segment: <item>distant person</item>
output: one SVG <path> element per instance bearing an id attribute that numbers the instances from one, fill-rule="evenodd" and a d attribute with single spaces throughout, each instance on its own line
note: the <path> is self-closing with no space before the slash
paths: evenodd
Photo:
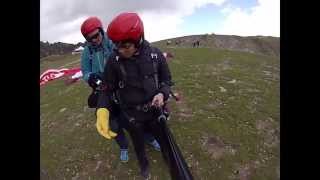
<path id="1" fill-rule="evenodd" d="M 200 45 L 200 41 L 198 39 L 196 43 L 197 47 L 201 46 Z"/>
<path id="2" fill-rule="evenodd" d="M 198 47 L 199 47 L 200 43 L 198 39 L 197 41 L 193 42 L 193 48 Z"/>

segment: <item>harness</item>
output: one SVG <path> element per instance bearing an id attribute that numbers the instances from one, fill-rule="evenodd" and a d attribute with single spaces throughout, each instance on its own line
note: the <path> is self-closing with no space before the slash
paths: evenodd
<path id="1" fill-rule="evenodd" d="M 89 62 L 91 70 L 91 72 L 93 72 L 92 63 L 94 56 L 94 54 L 92 49 L 89 45 L 88 47 L 89 51 Z M 105 49 L 102 45 L 102 51 L 103 55 L 102 55 L 104 59 L 105 57 Z"/>
<path id="2" fill-rule="evenodd" d="M 128 119 L 130 123 L 135 123 L 135 118 L 132 117 L 127 114 L 126 110 L 130 109 L 134 109 L 138 111 L 148 112 L 149 111 L 154 110 L 159 111 L 159 109 L 155 109 L 155 107 L 151 106 L 151 102 L 148 103 L 129 106 L 122 101 L 120 95 L 120 89 L 122 89 L 126 87 L 127 75 L 126 69 L 121 61 L 119 56 L 115 56 L 116 61 L 119 69 L 120 75 L 120 79 L 117 84 L 118 86 L 115 91 L 112 98 L 116 104 L 118 104 L 124 115 L 126 119 Z M 153 78 L 155 82 L 156 89 L 159 89 L 165 85 L 172 86 L 175 84 L 171 81 L 167 82 L 163 82 L 159 83 L 158 61 L 158 59 L 159 51 L 155 51 L 157 50 L 151 46 L 151 51 L 146 53 L 146 57 L 149 57 L 148 61 L 150 61 L 151 59 L 152 64 L 153 74 Z M 160 114 L 165 115 L 168 121 L 170 117 L 170 113 L 167 106 L 167 101 L 166 101 L 161 109 L 163 113 Z M 173 98 L 178 101 L 178 99 L 170 89 L 170 97 L 174 97 Z M 138 69 L 140 72 L 140 77 L 142 77 L 141 74 L 141 70 L 139 65 Z M 147 78 L 149 77 L 145 77 L 143 78 Z"/>
<path id="3" fill-rule="evenodd" d="M 113 97 L 115 103 L 119 105 L 124 115 L 129 121 L 130 122 L 134 123 L 135 119 L 127 114 L 126 110 L 130 109 L 134 109 L 138 111 L 148 112 L 152 110 L 151 103 L 140 104 L 136 105 L 131 105 L 125 104 L 122 100 L 120 96 L 120 90 L 124 88 L 129 84 L 125 83 L 127 82 L 127 73 L 122 61 L 121 63 L 121 61 L 119 56 L 115 56 L 117 64 L 118 64 L 120 72 L 120 79 L 118 82 L 118 86 Z M 158 71 L 158 67 L 157 63 L 158 59 L 158 54 L 153 47 L 151 47 L 151 51 L 147 56 L 152 63 L 153 72 L 153 78 L 155 82 L 156 89 L 160 88 L 159 82 Z M 139 77 L 141 77 L 141 66 L 138 65 Z M 145 76 L 144 78 L 150 78 Z M 140 86 L 143 87 L 143 86 L 144 85 Z"/>
<path id="4" fill-rule="evenodd" d="M 150 55 L 152 63 L 153 71 L 154 71 L 153 76 L 155 82 L 156 88 L 157 89 L 161 88 L 159 87 L 158 70 L 157 61 L 158 57 L 157 53 L 153 52 L 151 52 Z M 126 86 L 127 78 L 127 73 L 123 64 L 119 59 L 119 56 L 116 56 L 116 60 L 118 63 L 121 75 L 121 80 L 119 80 L 118 85 L 119 88 L 122 89 Z M 140 72 L 140 76 L 141 74 L 141 70 L 139 66 L 138 69 Z M 148 76 L 144 76 L 145 79 L 149 78 Z"/>
<path id="5" fill-rule="evenodd" d="M 89 52 L 89 60 L 91 71 L 92 72 L 93 71 L 92 67 L 93 55 L 94 57 L 92 49 L 89 47 L 88 46 Z"/>
<path id="6" fill-rule="evenodd" d="M 93 64 L 94 54 L 93 50 L 91 46 L 88 46 L 89 54 L 88 59 L 89 57 L 90 72 L 93 72 Z M 98 51 L 102 50 L 102 57 L 105 58 L 105 54 L 107 52 L 105 52 L 106 50 L 104 46 L 102 45 L 101 47 L 97 47 L 100 49 Z M 102 89 L 98 87 L 99 88 L 93 89 L 93 91 L 100 90 L 104 90 Z M 100 68 L 99 66 L 99 72 L 101 72 L 101 65 L 99 61 Z M 105 66 L 105 61 L 103 61 L 103 62 Z"/>

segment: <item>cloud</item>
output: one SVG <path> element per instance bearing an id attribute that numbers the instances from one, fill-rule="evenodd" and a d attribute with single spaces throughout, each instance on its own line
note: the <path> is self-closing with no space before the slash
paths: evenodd
<path id="1" fill-rule="evenodd" d="M 178 36 L 181 32 L 180 33 L 179 25 L 181 25 L 183 21 L 181 15 L 175 15 L 177 14 L 172 15 L 164 13 L 163 14 L 159 14 L 151 12 L 144 12 L 140 14 L 140 16 L 144 23 L 145 33 L 145 38 L 150 41 L 156 41 L 158 40 L 170 38 Z"/>
<path id="2" fill-rule="evenodd" d="M 84 40 L 80 32 L 80 26 L 84 19 L 90 16 L 98 16 L 104 22 L 104 28 L 106 28 L 108 23 L 118 14 L 125 11 L 138 12 L 143 20 L 145 25 L 146 37 L 151 41 L 159 40 L 161 39 L 179 35 L 180 31 L 179 26 L 183 21 L 184 17 L 192 14 L 196 9 L 209 4 L 213 4 L 218 6 L 223 4 L 227 0 L 188 0 L 188 2 L 181 0 L 161 0 L 160 2 L 155 0 L 141 0 L 137 1 L 133 0 L 108 0 L 110 1 L 100 0 L 89 1 L 87 0 L 40 0 L 40 39 L 44 41 L 54 42 L 58 41 L 74 43 Z"/>
<path id="3" fill-rule="evenodd" d="M 280 37 L 280 0 L 258 0 L 258 5 L 248 10 L 235 7 L 231 5 L 225 5 L 227 6 L 220 11 L 225 15 L 225 18 L 220 29 L 213 33 L 222 34 L 234 35 L 247 36 L 253 36 L 258 35 L 273 36 Z"/>

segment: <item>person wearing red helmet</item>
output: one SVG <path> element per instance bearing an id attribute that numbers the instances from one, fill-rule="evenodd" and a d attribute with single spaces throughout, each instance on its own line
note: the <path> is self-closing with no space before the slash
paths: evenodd
<path id="1" fill-rule="evenodd" d="M 140 18 L 136 13 L 123 13 L 125 14 L 120 14 L 118 17 L 119 20 L 115 20 L 111 22 L 111 23 L 108 27 L 108 32 L 107 32 L 109 37 L 112 37 L 112 42 L 116 44 L 116 48 L 121 55 L 126 58 L 132 57 L 135 51 L 136 53 L 136 48 L 141 46 L 140 45 L 144 42 L 144 30 L 143 23 Z M 156 150 L 160 151 L 160 146 L 156 139 L 149 133 L 145 133 L 144 136 L 144 140 Z M 126 48 L 121 48 L 121 47 L 125 47 Z M 120 30 L 120 34 L 119 32 L 118 30 Z"/>
<path id="2" fill-rule="evenodd" d="M 102 24 L 99 18 L 95 17 L 89 17 L 82 23 L 81 28 L 81 32 L 86 40 L 86 45 L 83 52 L 81 56 L 81 69 L 83 74 L 83 78 L 88 84 L 92 88 L 92 92 L 88 99 L 88 104 L 90 108 L 95 108 L 101 91 L 101 89 L 99 85 L 102 81 L 102 76 L 106 62 L 113 50 L 114 46 L 108 37 L 104 33 Z M 112 117 L 109 122 L 105 125 L 109 127 L 109 123 L 112 128 L 117 134 L 115 139 L 120 148 L 120 158 L 121 162 L 128 162 L 128 141 L 125 135 L 123 130 L 116 121 L 117 116 L 117 112 L 114 110 L 112 114 L 111 113 Z M 100 127 L 101 121 L 107 122 L 106 118 L 97 120 L 97 129 L 100 134 L 109 139 L 110 138 L 109 134 L 115 136 L 111 130 L 104 134 L 102 132 Z M 115 109 L 116 105 L 113 105 L 113 109 Z M 101 113 L 97 111 L 96 113 Z"/>
<path id="3" fill-rule="evenodd" d="M 82 23 L 81 28 L 81 32 L 86 40 L 86 45 L 83 52 L 81 56 L 81 69 L 83 74 L 83 78 L 92 88 L 96 88 L 97 85 L 94 83 L 98 80 L 101 80 L 102 75 L 106 61 L 109 57 L 112 52 L 114 46 L 113 44 L 103 31 L 103 27 L 101 21 L 96 17 L 89 17 Z"/>
<path id="4" fill-rule="evenodd" d="M 83 79 L 87 82 L 92 89 L 92 93 L 90 95 L 88 99 L 88 105 L 92 108 L 96 108 L 98 102 L 100 97 L 104 95 L 101 90 L 101 88 L 98 84 L 103 84 L 102 75 L 104 71 L 104 68 L 109 57 L 113 50 L 114 45 L 106 35 L 103 30 L 102 24 L 100 20 L 96 17 L 90 17 L 85 20 L 81 26 L 81 32 L 87 41 L 86 45 L 81 57 L 81 67 L 83 75 Z M 123 131 L 121 124 L 116 120 L 117 118 L 119 109 L 115 103 L 113 103 L 111 112 L 110 117 L 110 121 L 106 121 L 107 114 L 103 111 L 96 111 L 97 117 L 99 113 L 100 114 L 96 124 L 98 132 L 103 136 L 109 139 L 114 137 L 120 148 L 120 158 L 121 162 L 126 162 L 129 160 L 128 151 L 128 142 Z M 155 150 L 160 151 L 160 147 L 155 138 L 148 133 L 144 133 L 144 139 L 149 142 L 150 146 L 151 144 Z M 117 133 L 112 132 L 111 129 Z"/>
<path id="5" fill-rule="evenodd" d="M 129 12 L 130 13 L 122 13 L 115 17 L 108 26 L 107 31 L 108 36 L 116 46 L 114 53 L 110 57 L 105 68 L 104 75 L 104 80 L 107 84 L 109 93 L 115 92 L 120 108 L 120 120 L 124 127 L 129 133 L 133 142 L 140 168 L 142 176 L 146 178 L 150 177 L 149 165 L 145 150 L 143 138 L 143 130 L 151 133 L 161 145 L 161 151 L 165 160 L 168 160 L 168 150 L 162 137 L 164 136 L 159 127 L 159 122 L 155 120 L 159 116 L 157 109 L 161 109 L 165 102 L 169 98 L 171 79 L 171 73 L 162 52 L 157 47 L 152 47 L 148 41 L 144 37 L 144 30 L 143 23 L 138 14 Z M 98 106 L 99 110 L 103 109 L 107 112 L 110 108 L 110 102 L 103 105 L 105 106 Z"/>

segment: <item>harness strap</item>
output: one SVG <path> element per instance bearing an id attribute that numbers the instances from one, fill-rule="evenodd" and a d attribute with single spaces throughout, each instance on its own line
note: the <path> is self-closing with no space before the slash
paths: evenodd
<path id="1" fill-rule="evenodd" d="M 151 57 L 154 71 L 155 72 L 154 74 L 154 78 L 157 90 L 158 88 L 159 90 L 159 81 L 158 76 L 157 61 L 156 63 L 157 58 L 157 54 L 155 53 L 151 53 Z"/>
<path id="2" fill-rule="evenodd" d="M 92 73 L 93 70 L 92 66 L 93 56 L 93 52 L 91 48 L 89 47 L 88 46 L 89 52 L 89 60 L 91 71 Z"/>
<path id="3" fill-rule="evenodd" d="M 122 79 L 123 80 L 120 80 L 118 84 L 119 88 L 122 88 L 120 89 L 124 88 L 125 83 L 127 79 L 127 74 L 123 65 L 119 60 L 119 65 L 121 73 Z"/>

